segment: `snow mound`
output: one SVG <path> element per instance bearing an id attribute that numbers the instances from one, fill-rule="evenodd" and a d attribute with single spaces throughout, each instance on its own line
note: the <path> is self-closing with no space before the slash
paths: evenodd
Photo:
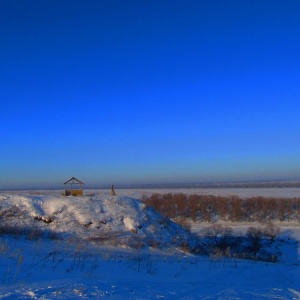
<path id="1" fill-rule="evenodd" d="M 37 230 L 50 233 L 52 237 L 58 237 L 63 238 L 70 237 L 88 241 L 95 244 L 138 248 L 147 246 L 159 249 L 180 248 L 195 248 L 198 240 L 191 233 L 175 223 L 164 217 L 152 208 L 147 206 L 139 200 L 127 197 L 104 196 L 100 195 L 77 197 L 71 197 L 43 195 L 6 195 L 1 197 L 0 204 L 0 211 L 3 216 L 0 221 L 0 226 L 12 227 L 22 229 L 26 228 L 32 230 Z"/>

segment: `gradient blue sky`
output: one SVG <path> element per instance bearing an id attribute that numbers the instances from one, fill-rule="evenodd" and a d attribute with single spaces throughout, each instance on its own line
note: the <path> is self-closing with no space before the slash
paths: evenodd
<path id="1" fill-rule="evenodd" d="M 206 1 L 105 0 L 36 0 L 0 1 L 0 132 L 1 136 L 0 155 L 0 188 L 40 188 L 61 187 L 63 181 L 75 176 L 92 186 L 128 184 L 216 181 L 256 180 L 279 180 L 300 179 L 300 1 L 253 0 L 249 1 L 215 0 Z"/>

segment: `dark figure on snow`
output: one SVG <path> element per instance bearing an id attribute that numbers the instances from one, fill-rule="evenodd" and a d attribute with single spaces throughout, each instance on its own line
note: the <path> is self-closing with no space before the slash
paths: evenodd
<path id="1" fill-rule="evenodd" d="M 115 196 L 114 186 L 112 184 L 111 191 L 111 196 Z"/>

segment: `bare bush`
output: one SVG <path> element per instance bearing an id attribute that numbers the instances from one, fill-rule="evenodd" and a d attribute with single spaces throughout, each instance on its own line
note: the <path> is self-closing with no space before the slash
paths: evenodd
<path id="1" fill-rule="evenodd" d="M 215 245 L 219 244 L 218 243 L 218 238 L 222 235 L 224 234 L 224 227 L 222 225 L 218 224 L 214 224 L 214 225 L 208 227 L 203 230 L 204 236 L 210 238 L 214 240 Z"/>
<path id="2" fill-rule="evenodd" d="M 233 237 L 233 232 L 231 227 L 225 227 L 219 224 L 215 224 L 213 225 L 208 227 L 203 230 L 203 235 L 209 248 L 211 249 L 211 252 L 215 254 L 218 253 L 228 257 L 230 256 L 230 249 L 233 247 L 235 239 Z"/>
<path id="3" fill-rule="evenodd" d="M 249 227 L 247 231 L 246 235 L 249 241 L 250 245 L 250 249 L 254 254 L 255 255 L 257 254 L 261 247 L 263 235 L 263 231 L 259 228 L 253 227 Z"/>

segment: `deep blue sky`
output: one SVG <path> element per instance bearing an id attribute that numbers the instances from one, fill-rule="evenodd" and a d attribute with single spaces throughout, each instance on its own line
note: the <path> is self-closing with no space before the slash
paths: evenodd
<path id="1" fill-rule="evenodd" d="M 56 0 L 0 1 L 0 135 L 0 188 L 60 187 L 62 182 L 74 176 L 91 185 L 213 181 L 300 179 L 300 1 L 253 0 L 249 1 L 215 0 L 206 1 L 106 0 Z"/>

